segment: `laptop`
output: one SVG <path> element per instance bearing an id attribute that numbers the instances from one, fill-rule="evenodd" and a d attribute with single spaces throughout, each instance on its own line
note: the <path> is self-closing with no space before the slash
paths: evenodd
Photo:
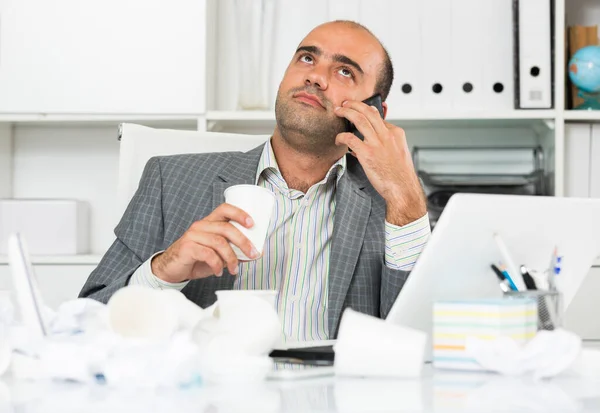
<path id="1" fill-rule="evenodd" d="M 415 266 L 388 314 L 386 322 L 425 331 L 431 340 L 433 318 L 432 309 L 434 301 L 488 298 L 502 297 L 498 279 L 489 265 L 504 260 L 494 239 L 494 234 L 499 234 L 516 265 L 524 265 L 535 270 L 544 270 L 549 267 L 552 252 L 556 246 L 559 255 L 563 257 L 561 271 L 556 280 L 558 290 L 562 292 L 564 311 L 569 306 L 595 260 L 600 254 L 600 199 L 457 193 L 451 197 Z"/>
<path id="2" fill-rule="evenodd" d="M 49 330 L 43 315 L 43 302 L 38 284 L 30 260 L 26 243 L 20 234 L 16 233 L 10 235 L 8 242 L 8 257 L 11 274 L 13 292 L 16 300 L 16 305 L 21 317 L 22 324 L 29 330 L 34 337 L 41 337 L 46 336 Z"/>

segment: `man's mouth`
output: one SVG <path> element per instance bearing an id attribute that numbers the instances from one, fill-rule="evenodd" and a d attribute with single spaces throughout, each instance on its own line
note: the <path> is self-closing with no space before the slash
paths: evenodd
<path id="1" fill-rule="evenodd" d="M 310 105 L 314 107 L 322 108 L 324 109 L 325 108 L 320 99 L 315 95 L 310 94 L 305 92 L 300 92 L 293 95 L 294 98 L 306 104 Z"/>

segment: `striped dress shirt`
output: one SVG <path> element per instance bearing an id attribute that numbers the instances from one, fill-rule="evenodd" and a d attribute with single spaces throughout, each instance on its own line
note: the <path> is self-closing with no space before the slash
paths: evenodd
<path id="1" fill-rule="evenodd" d="M 240 263 L 233 289 L 266 289 L 278 291 L 277 308 L 286 339 L 290 341 L 323 340 L 329 338 L 327 315 L 329 261 L 336 203 L 336 188 L 346 169 L 346 157 L 342 157 L 330 168 L 323 180 L 310 187 L 306 193 L 288 187 L 279 170 L 270 142 L 267 140 L 257 168 L 256 184 L 272 191 L 277 197 L 262 256 L 258 260 Z M 400 228 L 385 221 L 385 264 L 392 269 L 411 270 L 430 235 L 428 214 L 417 220 Z M 151 257 L 133 275 L 129 283 L 146 285 L 156 288 L 173 288 L 182 289 L 188 282 L 168 283 L 154 276 L 151 271 Z"/>

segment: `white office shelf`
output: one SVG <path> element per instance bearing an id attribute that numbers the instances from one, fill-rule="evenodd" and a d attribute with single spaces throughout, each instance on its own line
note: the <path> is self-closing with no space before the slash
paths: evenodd
<path id="1" fill-rule="evenodd" d="M 495 126 L 516 126 L 545 123 L 550 127 L 556 118 L 556 110 L 513 110 L 509 111 L 481 112 L 436 112 L 414 113 L 390 113 L 387 118 L 390 123 L 414 127 L 424 126 L 451 125 L 462 126 L 466 124 L 470 125 Z M 206 118 L 210 129 L 238 129 L 246 127 L 260 129 L 275 126 L 275 116 L 274 111 L 245 111 L 207 111 Z"/>
<path id="2" fill-rule="evenodd" d="M 79 125 L 110 125 L 125 122 L 139 123 L 155 127 L 174 127 L 195 129 L 204 118 L 211 124 L 226 127 L 272 127 L 276 124 L 274 111 L 241 111 L 208 111 L 205 116 L 201 114 L 177 114 L 173 115 L 145 114 L 45 114 L 41 113 L 21 114 L 14 114 L 0 113 L 0 123 L 48 126 Z M 481 112 L 440 112 L 389 114 L 387 120 L 393 123 L 403 123 L 411 126 L 456 123 L 476 123 L 505 125 L 509 124 L 524 124 L 537 121 L 555 120 L 556 114 L 555 110 L 515 110 L 513 111 Z M 565 119 L 595 119 L 600 120 L 600 114 L 576 112 L 575 114 L 565 114 Z"/>
<path id="3" fill-rule="evenodd" d="M 89 126 L 92 125 L 114 125 L 125 122 L 138 123 L 155 127 L 171 127 L 197 129 L 198 120 L 203 116 L 199 114 L 176 114 L 172 115 L 156 114 L 57 114 L 32 113 L 14 114 L 0 113 L 0 123 L 48 126 L 79 125 Z"/>
<path id="4" fill-rule="evenodd" d="M 100 261 L 102 257 L 101 255 L 85 254 L 79 255 L 67 255 L 45 256 L 32 256 L 31 259 L 32 264 L 37 265 L 97 265 Z M 0 265 L 8 265 L 8 257 L 4 255 L 0 255 Z"/>
<path id="5" fill-rule="evenodd" d="M 600 122 L 600 110 L 569 110 L 564 112 L 564 117 L 565 121 L 599 122 Z"/>

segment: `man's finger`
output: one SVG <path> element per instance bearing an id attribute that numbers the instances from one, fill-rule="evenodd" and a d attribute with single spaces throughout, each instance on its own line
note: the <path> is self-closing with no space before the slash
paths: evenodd
<path id="1" fill-rule="evenodd" d="M 376 133 L 368 119 L 361 113 L 352 108 L 343 106 L 336 108 L 335 112 L 337 116 L 343 117 L 347 119 L 355 125 L 357 129 L 361 132 L 365 139 L 365 141 L 376 139 Z"/>
<path id="2" fill-rule="evenodd" d="M 236 274 L 238 267 L 238 260 L 227 239 L 219 235 L 206 232 L 195 234 L 190 234 L 190 238 L 197 244 L 212 250 L 218 255 L 222 262 L 228 269 L 231 274 Z"/>
<path id="3" fill-rule="evenodd" d="M 363 102 L 358 101 L 348 100 L 343 103 L 342 107 L 352 109 L 360 113 L 367 119 L 375 133 L 380 136 L 387 133 L 388 128 L 386 128 L 385 122 L 379 113 L 378 109 L 374 106 L 368 105 Z"/>
<path id="4" fill-rule="evenodd" d="M 209 221 L 221 221 L 223 222 L 234 221 L 247 228 L 251 228 L 254 224 L 254 223 L 250 215 L 241 209 L 230 204 L 224 203 L 216 208 L 212 213 L 208 215 L 205 219 Z"/>
<path id="5" fill-rule="evenodd" d="M 365 147 L 365 143 L 355 135 L 349 132 L 345 132 L 337 135 L 336 138 L 336 145 L 345 145 L 351 150 L 352 150 L 355 155 L 362 153 Z"/>
<path id="6" fill-rule="evenodd" d="M 233 251 L 227 242 L 231 242 L 243 251 L 245 255 L 251 258 L 256 258 L 258 254 L 250 240 L 237 228 L 229 222 L 198 221 L 192 228 L 188 235 L 192 240 L 198 243 L 209 246 L 212 248 L 220 247 L 217 249 L 220 251 L 224 248 L 229 250 L 233 255 Z M 230 263 L 231 261 L 227 258 L 231 255 L 227 253 L 227 257 L 222 255 L 223 259 Z M 223 241 L 215 241 L 214 236 L 220 237 Z M 237 261 L 234 266 L 237 268 Z"/>
<path id="7" fill-rule="evenodd" d="M 193 258 L 197 261 L 206 263 L 217 277 L 222 275 L 225 264 L 219 255 L 215 251 L 208 247 L 203 246 L 197 243 L 197 248 L 194 249 L 193 254 Z"/>

